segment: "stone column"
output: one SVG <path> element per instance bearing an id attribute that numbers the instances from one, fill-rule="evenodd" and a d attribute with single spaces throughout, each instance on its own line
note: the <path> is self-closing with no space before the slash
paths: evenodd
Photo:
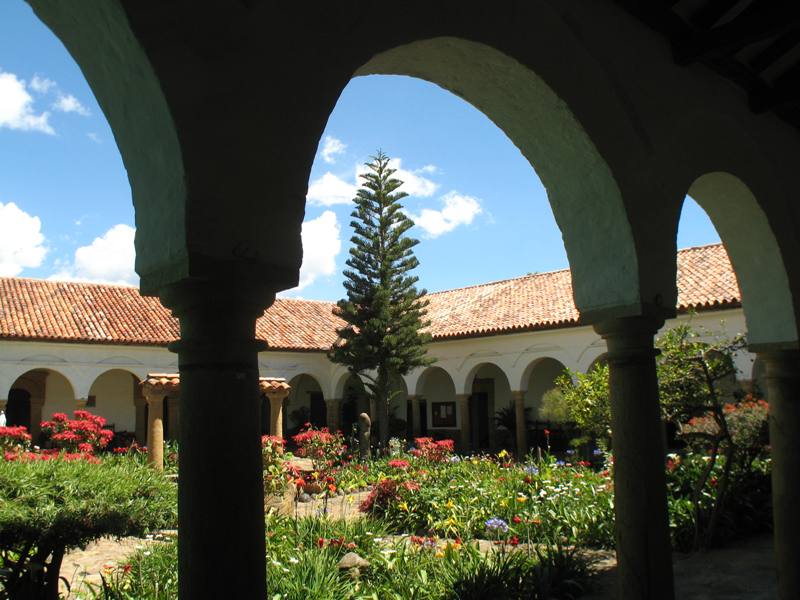
<path id="1" fill-rule="evenodd" d="M 289 396 L 289 390 L 275 390 L 266 393 L 270 408 L 270 435 L 283 439 L 283 406 L 284 400 Z"/>
<path id="2" fill-rule="evenodd" d="M 341 399 L 333 398 L 326 401 L 326 406 L 327 426 L 330 431 L 335 433 L 340 430 Z"/>
<path id="3" fill-rule="evenodd" d="M 157 393 L 155 394 L 147 394 L 145 396 L 148 407 L 147 439 L 146 443 L 148 451 L 148 461 L 151 466 L 158 470 L 163 470 L 164 438 L 163 418 L 164 408 L 164 396 Z"/>
<path id="4" fill-rule="evenodd" d="M 31 396 L 30 399 L 30 432 L 32 444 L 38 445 L 41 434 L 41 423 L 43 419 L 43 408 L 45 401 L 44 397 L 38 396 L 37 397 Z"/>
<path id="5" fill-rule="evenodd" d="M 470 413 L 469 411 L 471 394 L 456 394 L 456 399 L 460 417 L 460 448 L 461 452 L 466 453 L 471 450 L 471 434 Z"/>
<path id="6" fill-rule="evenodd" d="M 411 404 L 412 422 L 412 435 L 415 437 L 421 437 L 421 419 L 420 408 L 421 404 L 419 395 L 412 395 L 408 397 Z"/>
<path id="7" fill-rule="evenodd" d="M 653 336 L 664 321 L 646 317 L 625 317 L 598 323 L 594 328 L 606 341 L 608 347 L 609 387 L 611 406 L 613 451 L 615 461 L 614 472 L 617 558 L 618 562 L 616 598 L 628 600 L 670 600 L 674 599 L 671 549 L 668 528 L 665 471 L 665 452 L 659 403 Z"/>
<path id="8" fill-rule="evenodd" d="M 515 427 L 516 447 L 517 459 L 522 460 L 526 455 L 528 450 L 526 421 L 525 416 L 525 391 L 520 390 L 518 391 L 512 391 L 511 394 L 515 410 Z"/>
<path id="9" fill-rule="evenodd" d="M 766 368 L 766 384 L 769 400 L 769 421 L 772 462 L 772 494 L 774 529 L 774 543 L 778 583 L 778 599 L 785 600 L 800 598 L 800 570 L 797 565 L 800 554 L 800 476 L 800 350 L 781 350 L 758 353 L 758 358 L 764 361 Z"/>
<path id="10" fill-rule="evenodd" d="M 266 598 L 265 570 L 264 493 L 262 475 L 258 354 L 267 345 L 255 338 L 255 321 L 274 300 L 275 294 L 241 276 L 219 281 L 186 280 L 161 290 L 161 300 L 179 320 L 181 338 L 169 347 L 179 355 L 181 432 L 180 439 L 180 471 L 178 495 L 178 565 L 180 598 Z M 223 442 L 215 443 L 221 432 L 225 432 Z M 220 548 L 235 548 L 234 552 L 220 552 Z"/>

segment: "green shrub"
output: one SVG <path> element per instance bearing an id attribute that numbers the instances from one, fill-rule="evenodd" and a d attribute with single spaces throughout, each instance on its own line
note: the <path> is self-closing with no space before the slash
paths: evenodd
<path id="1" fill-rule="evenodd" d="M 0 564 L 2 568 L 0 598 L 57 598 L 59 572 L 64 553 L 70 549 L 82 547 L 99 537 L 141 535 L 150 530 L 175 526 L 177 519 L 176 487 L 159 473 L 125 457 L 118 457 L 96 462 L 58 458 L 44 460 L 0 461 Z"/>

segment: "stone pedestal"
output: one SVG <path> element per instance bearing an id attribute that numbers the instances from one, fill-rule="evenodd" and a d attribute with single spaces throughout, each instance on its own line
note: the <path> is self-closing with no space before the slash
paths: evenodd
<path id="1" fill-rule="evenodd" d="M 528 452 L 527 433 L 527 429 L 525 415 L 525 391 L 512 391 L 511 394 L 514 405 L 515 413 L 515 427 L 516 449 L 517 459 L 522 460 Z"/>
<path id="2" fill-rule="evenodd" d="M 472 448 L 471 440 L 470 405 L 470 394 L 457 394 L 456 397 L 460 419 L 460 451 L 467 454 Z"/>
<path id="3" fill-rule="evenodd" d="M 185 281 L 160 291 L 161 300 L 179 320 L 181 338 L 169 348 L 179 355 L 181 432 L 180 439 L 180 471 L 178 497 L 179 533 L 179 598 L 266 598 L 266 579 L 263 482 L 262 477 L 258 352 L 267 348 L 266 344 L 255 339 L 255 321 L 274 300 L 274 294 L 242 278 L 215 282 Z"/>
<path id="4" fill-rule="evenodd" d="M 616 598 L 627 600 L 670 600 L 674 599 L 671 549 L 668 528 L 665 471 L 665 461 L 655 362 L 656 351 L 653 345 L 653 336 L 664 321 L 642 317 L 626 317 L 595 324 L 595 329 L 606 341 L 608 347 L 609 385 L 611 404 L 615 497 L 616 539 L 618 565 Z"/>
<path id="5" fill-rule="evenodd" d="M 778 579 L 778 599 L 785 600 L 800 598 L 800 569 L 798 563 L 800 552 L 800 476 L 800 351 L 786 350 L 759 353 L 758 356 L 766 365 L 766 383 L 769 400 L 769 422 L 772 457 L 772 484 L 775 554 Z"/>

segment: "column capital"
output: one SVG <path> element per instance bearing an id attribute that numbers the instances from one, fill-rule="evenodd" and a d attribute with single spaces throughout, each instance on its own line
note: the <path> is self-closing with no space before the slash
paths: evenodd
<path id="1" fill-rule="evenodd" d="M 238 280 L 200 281 L 188 279 L 163 288 L 159 294 L 161 301 L 180 320 L 180 339 L 167 347 L 173 352 L 179 353 L 181 370 L 194 364 L 201 366 L 210 364 L 235 366 L 248 362 L 252 353 L 266 350 L 266 342 L 255 338 L 255 320 L 274 302 L 275 292 L 256 282 Z"/>
<path id="2" fill-rule="evenodd" d="M 647 316 L 636 316 L 632 317 L 622 317 L 601 322 L 594 325 L 594 329 L 606 341 L 608 362 L 611 363 L 624 364 L 642 361 L 650 362 L 660 352 L 654 347 L 653 340 L 654 336 L 663 324 L 663 319 Z"/>
<path id="3" fill-rule="evenodd" d="M 524 401 L 527 391 L 523 390 L 513 390 L 510 392 L 512 400 L 515 400 L 520 399 Z"/>
<path id="4" fill-rule="evenodd" d="M 86 408 L 88 402 L 88 398 L 77 398 L 76 401 L 76 406 L 78 410 Z"/>

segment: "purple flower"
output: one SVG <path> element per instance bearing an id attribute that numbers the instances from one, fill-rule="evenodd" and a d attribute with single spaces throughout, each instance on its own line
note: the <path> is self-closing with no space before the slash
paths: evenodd
<path id="1" fill-rule="evenodd" d="M 496 517 L 492 517 L 485 522 L 486 529 L 491 531 L 498 532 L 506 533 L 508 530 L 508 525 L 505 521 L 501 519 Z"/>

